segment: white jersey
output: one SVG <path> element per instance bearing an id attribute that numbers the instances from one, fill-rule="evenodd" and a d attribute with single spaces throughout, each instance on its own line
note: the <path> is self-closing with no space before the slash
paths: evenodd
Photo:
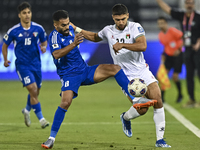
<path id="1" fill-rule="evenodd" d="M 134 43 L 136 38 L 140 36 L 145 35 L 145 32 L 140 24 L 135 22 L 130 22 L 129 20 L 128 24 L 123 31 L 116 29 L 116 25 L 109 25 L 105 27 L 100 31 L 98 32 L 98 36 L 102 39 L 106 39 L 108 42 L 110 50 L 110 53 L 113 59 L 114 64 L 118 64 L 123 70 L 127 76 L 128 78 L 136 76 L 141 73 L 142 70 L 146 68 L 146 63 L 143 54 L 143 52 L 134 52 L 130 50 L 123 48 L 117 52 L 120 52 L 116 54 L 113 48 L 113 46 L 116 42 L 123 43 Z"/>

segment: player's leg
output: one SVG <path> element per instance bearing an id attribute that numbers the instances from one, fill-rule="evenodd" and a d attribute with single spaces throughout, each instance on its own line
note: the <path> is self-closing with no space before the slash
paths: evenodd
<path id="1" fill-rule="evenodd" d="M 64 119 L 65 115 L 65 114 L 70 106 L 71 105 L 74 94 L 74 92 L 70 90 L 66 90 L 68 91 L 62 91 L 62 97 L 60 107 L 59 105 L 55 113 L 53 123 L 51 128 L 51 132 L 49 137 L 48 140 L 41 145 L 42 147 L 48 149 L 52 148 L 55 141 L 55 138 L 57 134 Z"/>
<path id="2" fill-rule="evenodd" d="M 105 80 L 110 77 L 114 77 L 117 82 L 125 91 L 129 96 L 130 97 L 133 99 L 135 98 L 129 94 L 128 90 L 128 86 L 129 80 L 125 74 L 124 73 L 120 66 L 111 64 L 101 64 L 96 68 L 94 76 L 94 80 L 96 83 L 101 82 Z"/>
<path id="3" fill-rule="evenodd" d="M 30 114 L 31 107 L 30 98 L 30 94 L 28 94 L 27 100 L 27 104 L 25 108 L 22 109 L 22 112 L 24 116 L 24 121 L 27 127 L 29 127 L 31 125 Z M 23 85 L 23 86 L 27 86 L 31 82 L 29 78 L 30 71 L 22 70 L 20 68 L 16 68 L 17 73 L 19 78 Z"/>
<path id="4" fill-rule="evenodd" d="M 31 96 L 28 96 L 26 108 L 23 109 L 22 112 L 24 115 L 25 120 L 25 124 L 28 126 L 30 126 L 31 121 L 30 120 L 30 110 L 29 112 L 30 107 L 30 105 L 33 109 L 36 115 L 40 122 L 42 128 L 44 128 L 50 124 L 45 120 L 45 119 L 42 114 L 40 102 L 38 101 L 39 89 L 41 86 L 41 80 L 42 82 L 41 76 L 41 72 L 35 72 L 28 70 L 17 69 L 17 71 L 19 78 L 23 84 L 24 88 L 25 86 L 29 92 L 29 95 Z"/>
<path id="5" fill-rule="evenodd" d="M 168 74 L 171 69 L 173 68 L 174 60 L 172 56 L 170 56 L 166 55 L 165 58 L 164 65 L 166 69 L 166 73 Z M 165 93 L 166 93 L 165 89 L 161 89 L 161 96 L 163 104 L 165 101 Z"/>
<path id="6" fill-rule="evenodd" d="M 195 100 L 194 93 L 194 80 L 195 64 L 193 59 L 194 57 L 194 50 L 190 49 L 187 49 L 187 47 L 184 53 L 184 60 L 186 67 L 186 77 L 187 85 L 187 89 L 189 96 L 190 99 L 189 100 L 184 106 L 185 107 L 194 107 L 196 102 Z"/>
<path id="7" fill-rule="evenodd" d="M 199 60 L 200 56 L 200 48 L 196 53 L 195 57 L 194 55 L 195 65 L 197 69 L 197 74 L 199 82 L 200 84 L 200 58 Z M 200 107 L 200 102 L 199 102 L 195 104 L 195 107 Z"/>
<path id="8" fill-rule="evenodd" d="M 176 102 L 179 103 L 182 101 L 183 95 L 182 97 L 181 83 L 179 79 L 179 73 L 175 72 L 174 71 L 172 78 L 176 86 L 178 92 L 178 96 Z"/>
<path id="9" fill-rule="evenodd" d="M 178 96 L 176 102 L 178 103 L 182 101 L 183 95 L 182 97 L 181 83 L 179 79 L 179 73 L 181 73 L 182 69 L 183 60 L 183 56 L 182 51 L 178 56 L 174 57 L 174 61 L 173 65 L 174 71 L 172 78 L 177 88 L 178 92 Z"/>
<path id="10" fill-rule="evenodd" d="M 124 133 L 129 137 L 133 136 L 132 135 L 131 126 L 130 120 L 135 118 L 146 113 L 147 110 L 150 105 L 154 105 L 157 101 L 153 101 L 149 99 L 143 98 L 134 98 L 133 95 L 132 97 L 128 91 L 128 86 L 129 80 L 121 68 L 117 65 L 113 65 L 101 64 L 96 69 L 94 76 L 94 81 L 96 82 L 100 82 L 108 78 L 109 77 L 114 76 L 117 82 L 122 88 L 125 92 L 129 99 L 133 105 L 126 113 L 124 113 L 120 116 L 122 123 Z M 136 110 L 135 108 L 134 108 L 135 106 L 140 107 L 146 107 L 144 108 Z M 145 105 L 145 106 L 142 105 L 146 104 Z M 133 101 L 131 100 L 134 99 Z"/>
<path id="11" fill-rule="evenodd" d="M 166 144 L 166 141 L 165 143 L 163 136 L 164 138 L 165 124 L 165 114 L 163 104 L 162 102 L 160 89 L 157 83 L 158 82 L 154 82 L 152 83 L 148 86 L 148 90 L 146 94 L 147 97 L 151 99 L 156 99 L 158 101 L 154 106 L 154 120 L 156 128 L 156 134 L 157 138 L 156 147 L 171 147 L 170 145 Z"/>
<path id="12" fill-rule="evenodd" d="M 34 83 L 32 83 L 26 86 L 26 87 L 29 92 L 30 98 L 31 109 L 32 108 L 40 123 L 42 128 L 44 128 L 48 126 L 49 126 L 49 122 L 44 118 L 42 112 L 41 105 L 38 99 L 39 91 L 39 89 L 35 81 Z"/>
<path id="13" fill-rule="evenodd" d="M 76 97 L 78 94 L 78 89 L 80 86 L 82 82 L 83 75 L 77 75 L 73 77 L 63 77 L 63 79 L 61 79 L 62 86 L 61 89 L 61 102 L 56 111 L 54 117 L 53 123 L 51 129 L 50 135 L 47 141 L 42 144 L 41 146 L 46 149 L 48 149 L 52 148 L 55 141 L 56 136 L 64 119 L 65 115 L 65 114 L 70 106 L 72 102 L 72 99 Z"/>

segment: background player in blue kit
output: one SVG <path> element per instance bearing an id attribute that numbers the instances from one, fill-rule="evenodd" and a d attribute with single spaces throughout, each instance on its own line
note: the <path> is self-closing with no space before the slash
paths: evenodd
<path id="1" fill-rule="evenodd" d="M 78 96 L 78 90 L 81 85 L 89 85 L 101 82 L 110 77 L 114 76 L 119 85 L 124 89 L 129 96 L 132 96 L 128 92 L 127 88 L 129 81 L 122 70 L 120 66 L 112 64 L 104 64 L 89 66 L 85 63 L 78 49 L 78 45 L 83 42 L 83 33 L 74 34 L 74 30 L 70 23 L 69 17 L 67 12 L 63 10 L 58 10 L 53 14 L 53 18 L 55 29 L 50 33 L 49 38 L 49 43 L 52 55 L 53 55 L 54 62 L 57 68 L 57 73 L 60 77 L 62 84 L 61 91 L 61 102 L 60 106 L 56 110 L 51 130 L 50 136 L 46 142 L 41 145 L 44 148 L 48 149 L 52 148 L 55 140 L 55 138 L 62 123 L 66 113 L 72 102 L 72 99 Z M 143 98 L 139 98 L 134 104 L 140 105 L 142 102 L 142 106 L 147 103 L 149 104 L 153 101 L 148 99 Z"/>
<path id="2" fill-rule="evenodd" d="M 16 25 L 9 29 L 3 40 L 4 42 L 2 47 L 2 51 L 4 59 L 4 66 L 7 67 L 9 66 L 10 62 L 7 58 L 8 47 L 13 40 L 15 46 L 15 50 L 16 60 L 15 62 L 16 68 L 19 78 L 23 84 L 24 87 L 26 87 L 29 93 L 27 99 L 27 105 L 22 111 L 25 120 L 25 124 L 29 127 L 31 125 L 30 114 L 31 107 L 33 109 L 40 123 L 42 128 L 49 126 L 49 121 L 48 123 L 42 114 L 40 102 L 38 100 L 39 91 L 41 87 L 42 82 L 41 69 L 41 63 L 39 50 L 38 45 L 39 39 L 41 43 L 40 46 L 42 53 L 46 53 L 47 39 L 45 31 L 42 26 L 36 23 L 31 21 L 32 13 L 30 4 L 26 2 L 22 2 L 18 7 L 18 15 L 20 19 L 20 23 Z"/>

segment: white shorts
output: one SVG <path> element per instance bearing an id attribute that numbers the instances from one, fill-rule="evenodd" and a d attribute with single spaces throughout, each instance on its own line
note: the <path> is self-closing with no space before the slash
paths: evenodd
<path id="1" fill-rule="evenodd" d="M 134 79 L 135 78 L 140 78 L 144 80 L 146 85 L 148 86 L 150 84 L 154 82 L 159 82 L 157 80 L 149 69 L 149 66 L 147 65 L 148 66 L 139 72 L 133 75 L 134 74 L 126 74 L 127 78 L 130 80 Z"/>
<path id="2" fill-rule="evenodd" d="M 139 72 L 134 74 L 135 75 L 131 74 L 128 74 L 126 73 L 127 78 L 131 81 L 132 79 L 137 78 L 143 79 L 145 82 L 145 83 L 147 86 L 154 82 L 157 82 L 158 84 L 158 80 L 157 80 L 149 69 L 149 66 L 147 65 L 148 66 Z M 123 93 L 127 96 L 126 92 L 122 89 Z"/>

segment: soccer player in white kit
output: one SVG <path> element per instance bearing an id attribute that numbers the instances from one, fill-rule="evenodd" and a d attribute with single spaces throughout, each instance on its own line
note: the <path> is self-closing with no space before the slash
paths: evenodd
<path id="1" fill-rule="evenodd" d="M 147 94 L 146 92 L 145 96 L 150 99 L 154 99 L 158 101 L 154 106 L 154 116 L 153 118 L 155 123 L 157 140 L 155 146 L 158 147 L 172 147 L 166 143 L 163 138 L 165 129 L 165 114 L 163 105 L 161 97 L 161 93 L 157 81 L 154 76 L 149 69 L 149 67 L 146 63 L 142 52 L 146 51 L 147 45 L 145 36 L 145 32 L 143 28 L 139 23 L 128 21 L 129 15 L 128 10 L 126 6 L 122 4 L 115 4 L 112 9 L 112 17 L 115 23 L 114 25 L 105 26 L 102 30 L 97 33 L 92 32 L 84 30 L 76 26 L 71 23 L 74 28 L 76 32 L 81 32 L 84 36 L 87 39 L 94 42 L 98 42 L 103 40 L 107 40 L 109 45 L 111 55 L 115 64 L 119 64 L 128 78 L 130 80 L 134 78 L 140 78 L 144 80 L 148 87 Z M 122 113 L 120 117 L 122 122 L 123 130 L 127 137 L 132 137 L 131 124 L 130 120 L 138 117 L 145 114 L 147 112 L 148 108 L 135 109 L 132 105 L 131 108 L 126 112 Z M 131 102 L 133 102 L 131 98 L 127 96 Z M 137 99 L 136 97 L 133 101 Z"/>

